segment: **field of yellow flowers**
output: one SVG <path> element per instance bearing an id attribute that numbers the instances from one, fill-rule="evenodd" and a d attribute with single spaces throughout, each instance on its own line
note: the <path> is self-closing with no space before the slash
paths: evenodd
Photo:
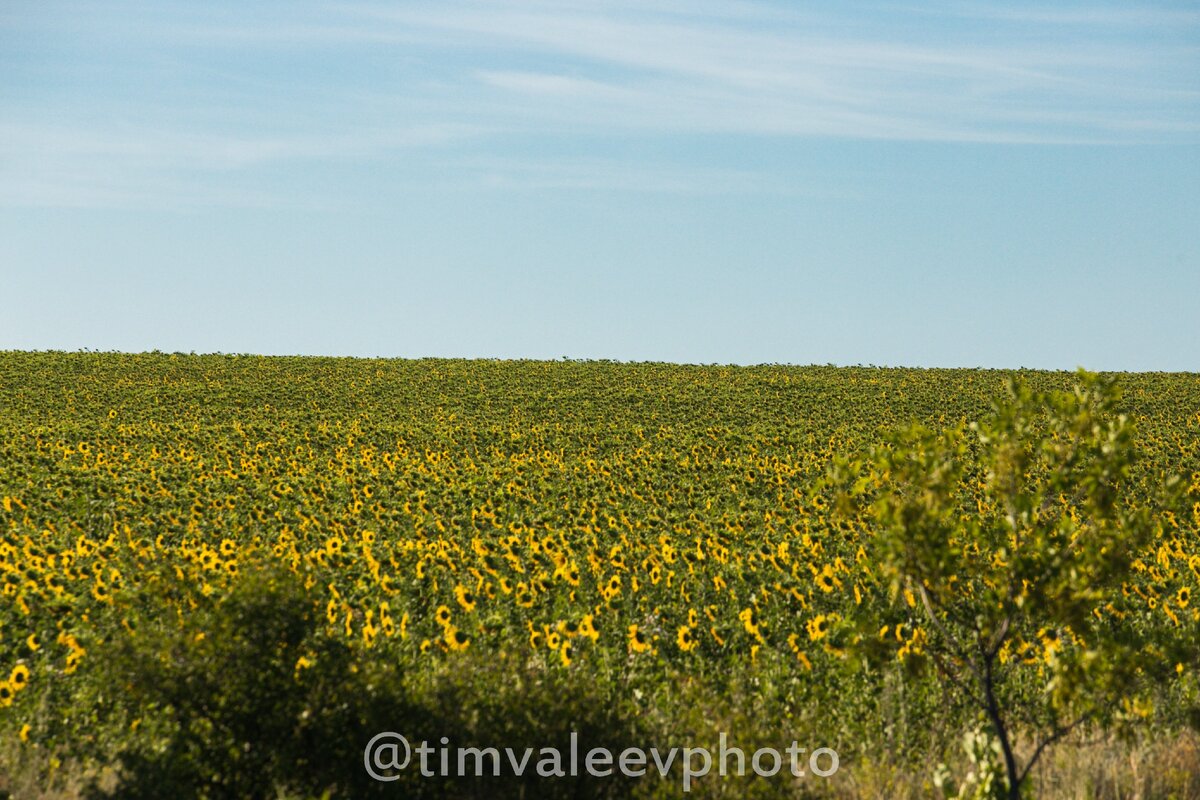
<path id="1" fill-rule="evenodd" d="M 136 640 L 146 625 L 185 630 L 195 642 L 216 632 L 192 629 L 205 602 L 218 602 L 251 573 L 289 574 L 324 637 L 341 641 L 351 672 L 387 662 L 412 675 L 458 663 L 515 663 L 600 681 L 702 683 L 718 697 L 736 683 L 762 702 L 763 732 L 804 716 L 832 739 L 886 737 L 884 711 L 845 666 L 846 645 L 839 622 L 890 600 L 869 555 L 870 521 L 834 513 L 825 477 L 834 458 L 876 442 L 883 432 L 913 420 L 946 427 L 978 416 L 1000 389 L 1005 374 L 995 371 L 763 366 L 735 367 L 569 361 L 368 360 L 207 355 L 6 352 L 0 360 L 0 733 L 10 744 L 0 757 L 37 750 L 57 766 L 77 741 L 112 744 L 111 721 L 79 704 L 104 694 L 101 659 L 115 640 Z M 1125 375 L 1125 402 L 1144 454 L 1137 477 L 1168 468 L 1186 477 L 1200 500 L 1200 376 L 1174 374 Z M 1139 600 L 1128 624 L 1200 626 L 1200 503 L 1164 517 L 1125 594 Z M 898 660 L 921 647 L 928 631 L 898 624 L 878 632 Z M 1017 642 L 1010 657 L 1036 664 L 1056 642 Z M 1035 387 L 1067 388 L 1070 373 L 1026 372 Z M 936 688 L 891 707 L 939 708 Z M 300 676 L 320 658 L 301 649 L 288 668 Z M 139 718 L 121 718 L 120 731 L 136 730 Z M 91 680 L 93 696 L 70 688 Z M 1180 685 L 1195 679 L 1179 664 Z"/>

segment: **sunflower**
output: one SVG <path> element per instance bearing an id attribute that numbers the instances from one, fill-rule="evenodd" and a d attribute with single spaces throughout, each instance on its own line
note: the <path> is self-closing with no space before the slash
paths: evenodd
<path id="1" fill-rule="evenodd" d="M 1176 604 L 1182 609 L 1186 609 L 1190 602 L 1190 590 L 1188 587 L 1184 587 L 1178 590 L 1176 597 Z"/>
<path id="2" fill-rule="evenodd" d="M 440 605 L 435 612 L 435 620 L 442 628 L 449 628 L 451 616 L 449 608 L 445 605 Z"/>
<path id="3" fill-rule="evenodd" d="M 745 629 L 751 636 L 759 637 L 759 623 L 755 611 L 752 607 L 748 607 L 739 612 L 739 618 L 742 622 Z"/>
<path id="4" fill-rule="evenodd" d="M 37 652 L 41 647 L 41 641 L 39 635 L 36 633 L 31 633 L 26 640 L 26 645 L 31 652 Z"/>
<path id="5" fill-rule="evenodd" d="M 679 627 L 676 640 L 679 649 L 684 652 L 690 652 L 696 648 L 697 642 L 692 635 L 692 629 L 687 624 Z"/>
<path id="6" fill-rule="evenodd" d="M 454 593 L 458 604 L 468 613 L 472 612 L 476 606 L 476 599 L 472 592 L 460 584 L 455 587 Z"/>
<path id="7" fill-rule="evenodd" d="M 821 590 L 826 593 L 830 593 L 836 589 L 841 587 L 841 582 L 836 576 L 831 566 L 826 564 L 821 571 L 816 576 L 816 583 Z"/>
<path id="8" fill-rule="evenodd" d="M 822 614 L 814 617 L 809 620 L 806 625 L 809 639 L 813 641 L 817 641 L 825 637 L 828 633 L 832 625 L 837 620 L 837 615 L 833 614 L 826 615 Z"/>
<path id="9" fill-rule="evenodd" d="M 449 625 L 445 632 L 445 641 L 452 651 L 461 651 L 466 649 L 470 643 L 470 638 L 463 632 Z"/>
<path id="10" fill-rule="evenodd" d="M 599 633 L 594 623 L 594 617 L 591 613 L 583 617 L 579 625 L 579 634 L 590 639 L 594 642 L 599 639 Z"/>
<path id="11" fill-rule="evenodd" d="M 23 743 L 29 743 L 30 735 L 32 729 L 30 725 L 27 723 L 22 725 L 18 734 L 19 740 Z"/>
<path id="12" fill-rule="evenodd" d="M 19 691 L 23 689 L 28 685 L 30 674 L 28 667 L 23 664 L 18 664 L 13 669 L 9 678 L 9 683 L 14 691 Z"/>
<path id="13" fill-rule="evenodd" d="M 294 676 L 298 679 L 301 671 L 311 667 L 314 662 L 310 659 L 303 655 L 301 655 L 297 660 L 294 666 Z"/>
<path id="14" fill-rule="evenodd" d="M 97 580 L 93 585 L 91 592 L 92 596 L 99 602 L 108 603 L 111 599 L 111 594 L 108 587 L 101 581 Z"/>
<path id="15" fill-rule="evenodd" d="M 834 647 L 827 641 L 823 643 L 823 648 L 825 652 L 837 658 L 841 658 L 845 656 L 845 651 L 846 650 Z M 907 645 L 904 647 L 908 648 L 911 646 Z M 914 650 L 913 652 L 919 652 Z"/>
<path id="16" fill-rule="evenodd" d="M 1059 635 L 1057 630 L 1049 628 L 1043 628 L 1038 631 L 1038 637 L 1044 648 L 1048 651 L 1052 651 L 1058 649 L 1061 645 L 1059 639 Z"/>
<path id="17" fill-rule="evenodd" d="M 9 682 L 5 681 L 0 683 L 0 707 L 7 707 L 12 705 L 15 692 Z"/>
<path id="18" fill-rule="evenodd" d="M 637 653 L 644 653 L 650 650 L 651 646 L 649 638 L 641 631 L 636 624 L 631 624 L 628 630 L 628 646 L 631 651 Z"/>
<path id="19" fill-rule="evenodd" d="M 369 648 L 373 647 L 373 645 L 378 633 L 378 627 L 368 620 L 363 627 L 362 633 L 365 646 Z"/>

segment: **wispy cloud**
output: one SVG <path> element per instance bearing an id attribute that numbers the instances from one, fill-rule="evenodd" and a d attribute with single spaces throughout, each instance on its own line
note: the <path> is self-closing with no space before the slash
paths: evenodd
<path id="1" fill-rule="evenodd" d="M 537 5 L 487 5 L 460 11 L 376 11 L 382 27 L 431 30 L 465 47 L 550 54 L 566 60 L 580 74 L 569 78 L 548 74 L 492 84 L 528 95 L 561 96 L 564 87 L 614 100 L 623 89 L 629 114 L 616 107 L 594 121 L 624 124 L 634 115 L 647 127 L 909 139 L 1011 141 L 1115 140 L 1132 126 L 1141 131 L 1197 130 L 1200 86 L 1182 64 L 1200 68 L 1200 48 L 1145 43 L 1095 43 L 1083 35 L 1048 41 L 1040 30 L 992 42 L 978 33 L 933 42 L 928 34 L 895 33 L 885 26 L 856 24 L 855 18 L 779 17 L 776 11 L 760 20 L 744 17 L 733 25 L 674 15 L 550 10 Z M 707 113 L 681 112 L 689 97 L 708 104 Z M 542 107 L 551 119 L 560 115 L 559 109 Z M 609 79 L 600 83 L 589 72 Z"/>
<path id="2" fill-rule="evenodd" d="M 251 135 L 210 131 L 198 132 L 149 128 L 140 125 L 104 126 L 81 129 L 59 125 L 0 123 L 0 141 L 11 158 L 18 153 L 99 159 L 127 158 L 147 166 L 188 166 L 210 170 L 234 169 L 281 161 L 362 157 L 397 149 L 439 144 L 471 135 L 475 129 L 459 125 L 418 125 L 406 129 L 363 131 L 338 131 L 272 135 Z"/>
<path id="3" fill-rule="evenodd" d="M 1121 5 L 1107 7 L 1095 4 L 1087 4 L 1075 7 L 1047 7 L 1043 5 L 1000 5 L 992 3 L 955 3 L 934 7 L 934 13 L 955 15 L 968 18 L 1028 24 L 1047 24 L 1071 26 L 1132 28 L 1174 26 L 1200 26 L 1200 10 L 1195 9 Z M 909 6 L 910 11 L 917 13 L 930 13 L 930 6 Z"/>
<path id="4" fill-rule="evenodd" d="M 489 104 L 462 83 L 475 78 L 494 91 L 543 100 L 521 105 L 525 128 L 564 119 L 560 99 L 588 97 L 605 105 L 589 119 L 593 125 L 626 128 L 637 119 L 643 128 L 876 138 L 989 141 L 1128 141 L 1134 129 L 1143 139 L 1154 130 L 1169 135 L 1200 130 L 1200 39 L 1164 44 L 1143 29 L 1191 27 L 1200 37 L 1200 14 L 1119 7 L 1055 10 L 964 4 L 924 6 L 924 14 L 882 4 L 817 15 L 764 4 L 709 5 L 671 4 L 549 4 L 534 2 L 447 3 L 409 6 L 363 4 L 340 7 L 336 20 L 315 18 L 293 25 L 210 27 L 185 33 L 227 43 L 265 40 L 296 45 L 371 44 L 411 48 L 445 70 L 445 79 L 462 92 L 462 102 Z M 1128 37 L 1096 39 L 1086 28 L 1100 23 Z M 454 73 L 455 62 L 491 62 L 491 66 Z M 553 63 L 559 70 L 512 67 L 532 60 Z M 687 97 L 711 104 L 706 115 L 688 107 Z M 989 31 L 988 21 L 1008 21 L 1002 36 Z"/>
<path id="5" fill-rule="evenodd" d="M 839 187 L 802 185 L 785 175 L 766 175 L 755 170 L 689 165 L 643 164 L 620 159 L 582 156 L 529 158 L 494 156 L 439 160 L 436 164 L 445 186 L 481 191 L 539 191 L 578 190 L 691 195 L 763 195 L 837 199 L 856 197 L 855 191 Z"/>
<path id="6" fill-rule="evenodd" d="M 45 102 L 11 76 L 0 89 L 17 100 L 0 111 L 0 179 L 45 198 L 141 196 L 167 177 L 257 171 L 281 164 L 386 162 L 423 148 L 448 149 L 484 162 L 495 137 L 656 136 L 698 134 L 1006 143 L 1133 143 L 1196 141 L 1200 125 L 1200 12 L 1107 5 L 1048 9 L 975 3 L 846 6 L 817 13 L 779 4 L 746 2 L 614 3 L 449 0 L 414 4 L 288 5 L 285 15 L 243 7 L 150 5 L 142 15 L 114 14 L 79 5 L 80 24 L 73 31 L 81 65 L 106 66 L 115 52 L 135 64 L 130 81 L 147 81 L 137 64 L 172 68 L 148 96 L 139 84 L 125 87 L 120 126 Z M 54 36 L 48 17 L 10 11 L 0 22 L 15 42 L 23 25 Z M 63 65 L 28 46 L 20 75 L 55 74 Z M 549 184 L 592 186 L 594 178 L 543 177 Z M 477 178 L 485 183 L 497 174 L 481 167 Z"/>
<path id="7" fill-rule="evenodd" d="M 556 74 L 520 71 L 503 71 L 485 70 L 477 73 L 478 78 L 486 84 L 505 90 L 558 97 L 577 97 L 606 98 L 619 101 L 637 99 L 638 91 L 601 81 Z"/>
<path id="8" fill-rule="evenodd" d="M 250 185 L 237 188 L 229 185 L 229 177 L 272 166 L 355 161 L 438 145 L 473 135 L 474 128 L 451 125 L 414 126 L 408 129 L 269 135 L 182 131 L 137 125 L 76 127 L 57 124 L 26 124 L 0 123 L 0 182 L 6 186 L 0 205 L 95 207 L 127 207 L 147 204 L 174 207 L 225 205 L 258 207 L 312 205 L 310 200 Z"/>

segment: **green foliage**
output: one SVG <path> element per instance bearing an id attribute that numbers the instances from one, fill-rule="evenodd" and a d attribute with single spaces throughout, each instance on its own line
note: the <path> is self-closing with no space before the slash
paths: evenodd
<path id="1" fill-rule="evenodd" d="M 1000 800 L 1004 795 L 1005 774 L 1000 764 L 1002 749 L 999 741 L 988 726 L 980 726 L 963 734 L 962 748 L 967 758 L 968 770 L 960 782 L 956 783 L 945 764 L 940 763 L 933 782 L 947 800 Z"/>
<path id="2" fill-rule="evenodd" d="M 1161 513 L 1178 505 L 1180 480 L 1172 475 L 1148 498 L 1133 502 L 1129 480 L 1137 456 L 1132 422 L 1117 410 L 1121 395 L 1112 381 L 1080 371 L 1073 391 L 1040 392 L 1019 381 L 1009 381 L 1006 394 L 983 420 L 937 432 L 916 424 L 871 451 L 866 464 L 842 464 L 837 480 L 850 488 L 843 505 L 867 505 L 877 532 L 871 553 L 890 582 L 892 598 L 906 598 L 905 623 L 929 630 L 921 645 L 911 649 L 910 662 L 931 659 L 940 675 L 986 715 L 998 736 L 1012 796 L 1042 750 L 1084 722 L 1105 725 L 1124 719 L 1149 699 L 1166 650 L 1177 644 L 1157 629 L 1113 623 L 1131 612 L 1125 601 L 1135 559 L 1161 528 Z M 1012 738 L 1015 728 L 1034 738 L 1037 747 L 1025 765 L 1017 764 Z M 863 651 L 878 654 L 871 643 Z"/>
<path id="3" fill-rule="evenodd" d="M 388 686 L 398 684 L 400 676 L 385 665 L 357 666 L 345 642 L 326 636 L 315 611 L 290 573 L 270 571 L 247 576 L 223 599 L 203 599 L 188 618 L 156 620 L 151 609 L 99 650 L 90 675 L 139 733 L 122 741 L 118 752 L 119 780 L 112 794 L 123 798 L 188 797 L 273 798 L 279 790 L 315 793 L 329 791 L 358 796 L 374 788 L 360 769 L 351 768 L 361 759 L 361 744 L 377 731 L 415 716 L 404 700 Z M 161 584 L 147 580 L 146 590 Z"/>
<path id="4" fill-rule="evenodd" d="M 423 740 L 438 748 L 444 736 L 452 746 L 532 748 L 555 747 L 567 754 L 572 731 L 589 747 L 606 747 L 615 752 L 646 740 L 637 735 L 636 709 L 613 693 L 614 686 L 582 674 L 542 670 L 526 664 L 491 664 L 465 654 L 447 668 L 413 678 L 385 663 L 357 664 L 344 641 L 327 635 L 292 574 L 270 571 L 248 575 L 223 599 L 202 601 L 184 621 L 142 619 L 101 647 L 87 677 L 100 690 L 94 701 L 109 706 L 109 717 L 129 724 L 130 735 L 115 737 L 116 780 L 94 780 L 90 797 L 161 798 L 371 797 L 375 796 L 442 797 L 609 797 L 627 794 L 629 780 L 619 775 L 603 781 L 569 777 L 547 783 L 530 766 L 525 775 L 421 777 L 415 762 L 393 782 L 377 782 L 363 769 L 363 747 L 379 731 L 401 731 L 414 746 Z"/>
<path id="5" fill-rule="evenodd" d="M 290 358 L 183 354 L 0 353 L 0 685 L 0 792 L 19 770 L 49 793 L 74 765 L 103 771 L 124 753 L 127 781 L 166 751 L 214 794 L 229 780 L 256 792 L 255 776 L 301 771 L 307 792 L 359 796 L 360 743 L 341 732 L 318 748 L 315 730 L 365 728 L 377 708 L 391 708 L 414 729 L 472 740 L 561 738 L 567 719 L 616 740 L 630 735 L 631 720 L 649 727 L 639 745 L 662 745 L 710 735 L 718 717 L 745 741 L 779 746 L 782 733 L 839 750 L 844 770 L 910 768 L 958 751 L 961 731 L 977 724 L 978 711 L 938 674 L 970 668 L 930 646 L 938 633 L 913 582 L 887 566 L 939 577 L 923 585 L 942 625 L 964 640 L 975 628 L 995 637 L 1007 613 L 998 696 L 1004 707 L 1034 709 L 1038 727 L 1069 708 L 1115 730 L 1128 717 L 1174 732 L 1196 707 L 1200 566 L 1200 377 L 1183 374 L 1129 375 L 1121 405 L 1133 427 L 1091 400 L 1071 399 L 1075 375 L 1022 371 L 1027 390 L 1027 439 L 999 416 L 990 422 L 1020 447 L 989 443 L 967 421 L 984 418 L 1008 374 L 993 371 L 563 362 Z M 1101 449 L 1135 443 L 1141 457 L 1128 463 L 1044 449 L 1056 417 L 1063 442 L 1092 437 Z M 1119 544 L 1084 564 L 1063 542 L 1078 534 Z M 255 723 L 284 741 L 280 764 L 245 743 Z M 1054 574 L 1009 598 L 1005 578 L 1013 564 L 1028 575 L 1048 568 Z M 282 591 L 282 618 L 245 605 L 259 592 Z M 718 794 L 784 791 L 778 782 L 698 788 Z M 873 447 L 896 462 L 891 473 L 848 457 Z M 1037 547 L 1015 548 L 1001 495 L 1011 494 L 1023 541 Z M 1159 489 L 1164 471 L 1185 475 L 1186 490 L 1165 502 Z M 899 476 L 910 485 L 890 509 L 871 505 Z M 847 461 L 845 498 L 824 479 L 836 460 Z M 400 782 L 394 793 L 435 792 L 438 781 Z M 1103 642 L 1114 663 L 1096 667 L 1085 654 Z M 982 608 L 964 617 L 949 582 Z M 914 421 L 923 425 L 892 445 L 886 433 Z M 259 573 L 281 577 L 276 588 L 247 588 Z M 907 537 L 880 536 L 889 513 Z M 320 656 L 296 678 L 298 652 Z M 270 637 L 242 625 L 260 613 Z M 1081 669 L 1098 688 L 1080 696 Z M 1134 664 L 1138 691 L 1121 691 Z M 868 650 L 874 669 L 852 669 Z"/>

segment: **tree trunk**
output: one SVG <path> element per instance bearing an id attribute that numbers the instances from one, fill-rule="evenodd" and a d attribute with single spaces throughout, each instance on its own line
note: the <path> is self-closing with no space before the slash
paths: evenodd
<path id="1" fill-rule="evenodd" d="M 992 658 L 984 658 L 984 689 L 985 709 L 999 740 L 1004 760 L 1008 786 L 1007 793 L 1008 800 L 1020 800 L 1020 775 L 1006 728 L 995 696 L 992 675 Z"/>

